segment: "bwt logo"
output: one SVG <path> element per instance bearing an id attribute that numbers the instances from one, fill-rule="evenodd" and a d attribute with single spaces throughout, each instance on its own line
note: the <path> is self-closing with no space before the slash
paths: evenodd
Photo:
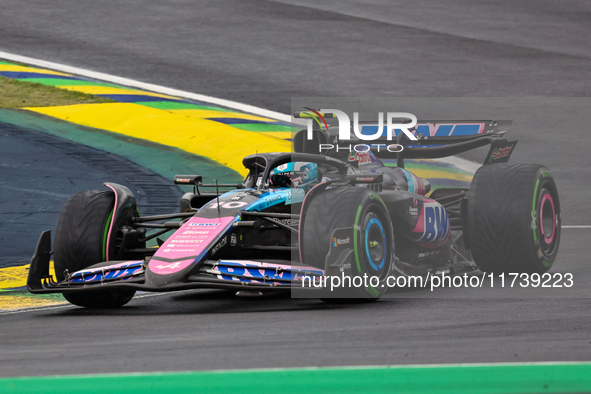
<path id="1" fill-rule="evenodd" d="M 417 141 L 417 139 L 409 129 L 414 128 L 417 123 L 417 119 L 413 114 L 401 112 L 388 112 L 386 115 L 386 139 L 389 141 L 393 140 L 395 135 L 394 130 L 398 129 L 407 136 L 410 140 Z M 328 132 L 328 126 L 322 114 L 332 114 L 338 119 L 339 129 L 338 140 L 351 140 L 351 122 L 350 118 L 345 112 L 335 109 L 324 109 L 316 110 L 309 108 L 305 108 L 313 113 L 322 120 Z M 368 141 L 373 141 L 382 137 L 384 125 L 384 112 L 378 112 L 378 127 L 375 133 L 371 134 L 362 134 L 359 124 L 359 112 L 353 112 L 353 133 L 359 140 Z M 313 119 L 307 119 L 307 140 L 313 140 Z M 410 122 L 404 122 L 404 120 L 410 120 Z"/>

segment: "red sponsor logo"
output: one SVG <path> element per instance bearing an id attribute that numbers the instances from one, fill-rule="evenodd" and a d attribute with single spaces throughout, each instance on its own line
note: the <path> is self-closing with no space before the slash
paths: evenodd
<path id="1" fill-rule="evenodd" d="M 495 148 L 491 155 L 491 159 L 496 160 L 500 159 L 501 158 L 509 156 L 511 152 L 512 148 L 511 145 L 510 147 L 500 148 Z"/>
<path id="2" fill-rule="evenodd" d="M 357 153 L 352 153 L 349 157 L 349 161 L 352 162 L 356 161 L 360 164 L 364 164 L 371 163 L 371 156 L 369 152 L 355 152 Z"/>

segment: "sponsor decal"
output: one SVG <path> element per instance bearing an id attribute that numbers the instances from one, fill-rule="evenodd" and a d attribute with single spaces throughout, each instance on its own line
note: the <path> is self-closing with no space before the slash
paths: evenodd
<path id="1" fill-rule="evenodd" d="M 290 226 L 295 226 L 299 225 L 299 219 L 285 218 L 279 219 L 281 218 L 271 218 L 271 220 L 275 221 L 282 224 Z"/>
<path id="2" fill-rule="evenodd" d="M 169 263 L 161 262 L 157 265 L 152 268 L 154 268 L 158 269 L 160 274 L 169 274 L 180 270 L 184 268 L 188 265 L 188 261 L 181 261 L 177 262 L 173 262 Z"/>
<path id="3" fill-rule="evenodd" d="M 268 196 L 264 198 L 268 206 L 276 205 L 276 204 L 285 200 L 286 199 L 286 195 L 282 195 L 284 194 L 282 192 L 281 194 L 273 195 Z"/>
<path id="4" fill-rule="evenodd" d="M 190 183 L 191 181 L 191 179 L 187 178 L 176 178 L 175 181 L 179 183 Z"/>
<path id="5" fill-rule="evenodd" d="M 370 182 L 375 180 L 375 177 L 357 177 L 356 180 L 358 182 Z"/>
<path id="6" fill-rule="evenodd" d="M 227 244 L 227 238 L 225 235 L 211 250 L 211 254 L 213 255 L 217 253 L 221 248 Z"/>
<path id="7" fill-rule="evenodd" d="M 352 162 L 358 162 L 359 165 L 371 163 L 373 162 L 371 154 L 368 152 L 352 152 L 349 156 L 349 161 Z"/>
<path id="8" fill-rule="evenodd" d="M 488 153 L 487 159 L 485 160 L 485 164 L 489 163 L 498 162 L 507 162 L 513 150 L 517 143 L 517 141 L 498 140 L 493 142 Z"/>
<path id="9" fill-rule="evenodd" d="M 175 234 L 175 239 L 192 239 L 199 238 L 204 239 L 211 238 L 213 233 L 209 233 L 211 234 L 201 235 L 180 235 L 176 236 Z"/>
<path id="10" fill-rule="evenodd" d="M 248 193 L 240 192 L 233 194 L 232 198 L 229 200 L 235 201 L 239 200 L 244 197 L 248 195 Z"/>
<path id="11" fill-rule="evenodd" d="M 281 203 L 285 203 L 285 205 L 289 205 L 293 203 L 297 203 L 302 202 L 306 193 L 305 190 L 299 189 L 281 189 L 266 193 L 260 196 L 259 200 L 255 201 L 248 209 L 250 211 L 258 211 Z"/>
<path id="12" fill-rule="evenodd" d="M 168 275 L 179 271 L 185 268 L 204 257 L 209 250 L 208 246 L 218 241 L 221 236 L 220 232 L 224 231 L 236 218 L 230 215 L 230 217 L 210 218 L 193 217 L 186 223 L 182 226 L 180 230 L 172 235 L 156 252 L 154 256 L 148 263 L 149 269 L 156 274 L 161 275 Z M 176 265 L 165 265 L 160 258 L 171 259 L 178 261 L 182 260 L 182 264 Z M 195 231 L 200 234 L 182 234 L 187 231 Z"/>
<path id="13" fill-rule="evenodd" d="M 339 238 L 333 237 L 332 239 L 333 247 L 336 247 L 340 245 L 350 244 L 350 237 L 344 238 Z"/>
<path id="14" fill-rule="evenodd" d="M 437 246 L 443 244 L 448 239 L 450 232 L 449 218 L 443 207 L 438 203 L 432 200 L 425 200 L 416 226 L 413 232 L 420 232 L 422 234 L 419 240 Z"/>
<path id="15" fill-rule="evenodd" d="M 236 246 L 237 244 L 237 237 L 235 233 L 232 233 L 230 238 L 230 242 L 231 246 Z"/>
<path id="16" fill-rule="evenodd" d="M 490 161 L 501 159 L 501 158 L 509 156 L 512 150 L 511 146 L 503 148 L 495 148 L 492 153 L 490 157 Z"/>
<path id="17" fill-rule="evenodd" d="M 69 283 L 84 283 L 93 282 L 116 279 L 125 279 L 131 276 L 137 275 L 143 269 L 143 265 L 141 261 L 136 262 L 122 263 L 100 268 L 80 271 L 73 273 L 69 278 Z"/>
<path id="18" fill-rule="evenodd" d="M 280 267 L 257 265 L 238 262 L 225 262 L 222 264 L 213 266 L 213 268 L 218 270 L 220 279 L 252 283 L 252 282 L 271 283 L 276 279 L 299 280 L 305 275 L 323 275 L 325 272 L 318 270 L 306 270 L 296 267 L 287 267 L 287 269 Z M 275 284 L 282 284 L 281 281 Z"/>
<path id="19" fill-rule="evenodd" d="M 249 204 L 247 203 L 249 202 L 239 201 L 231 201 L 229 202 L 221 202 L 219 205 L 220 208 L 227 209 L 235 209 L 243 207 Z M 218 202 L 214 202 L 208 207 L 211 209 L 217 209 L 218 207 Z"/>
<path id="20" fill-rule="evenodd" d="M 433 256 L 439 254 L 440 251 L 438 250 L 434 250 L 432 251 L 425 252 L 421 252 L 418 254 L 418 258 L 425 258 L 431 256 Z"/>

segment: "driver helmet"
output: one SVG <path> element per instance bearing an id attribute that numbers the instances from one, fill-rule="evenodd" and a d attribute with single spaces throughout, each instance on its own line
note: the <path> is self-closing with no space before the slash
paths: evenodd
<path id="1" fill-rule="evenodd" d="M 319 175 L 318 165 L 316 163 L 306 162 L 290 162 L 281 165 L 273 169 L 270 180 L 271 185 L 275 187 L 287 187 L 304 189 L 306 191 L 318 183 Z"/>

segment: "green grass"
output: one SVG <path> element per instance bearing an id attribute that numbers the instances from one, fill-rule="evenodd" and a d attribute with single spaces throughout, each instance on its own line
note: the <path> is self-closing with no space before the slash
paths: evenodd
<path id="1" fill-rule="evenodd" d="M 38 83 L 25 82 L 0 76 L 0 108 L 16 108 L 57 106 L 79 104 L 106 103 L 115 102 L 110 99 L 62 89 Z"/>

